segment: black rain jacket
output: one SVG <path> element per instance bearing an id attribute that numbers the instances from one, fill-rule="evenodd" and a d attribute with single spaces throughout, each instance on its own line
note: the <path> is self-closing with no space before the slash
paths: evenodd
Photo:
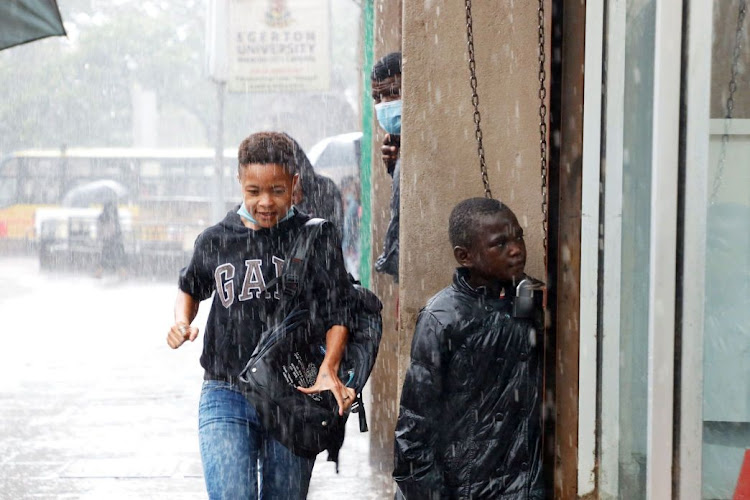
<path id="1" fill-rule="evenodd" d="M 382 254 L 376 260 L 374 266 L 377 272 L 392 275 L 395 283 L 398 283 L 399 269 L 399 254 L 400 194 L 400 158 L 396 163 L 394 171 L 390 173 L 393 179 L 390 206 L 390 218 L 384 239 Z"/>
<path id="2" fill-rule="evenodd" d="M 395 467 L 393 476 L 406 499 L 544 499 L 541 444 L 542 362 L 541 292 L 535 292 L 535 319 L 513 318 L 514 289 L 503 298 L 491 297 L 485 288 L 474 289 L 466 283 L 467 271 L 458 269 L 452 284 L 434 296 L 420 313 L 412 343 L 411 362 L 404 382 L 395 438 Z"/>

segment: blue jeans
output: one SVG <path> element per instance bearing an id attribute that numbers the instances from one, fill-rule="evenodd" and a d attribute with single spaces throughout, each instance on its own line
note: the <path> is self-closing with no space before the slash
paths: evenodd
<path id="1" fill-rule="evenodd" d="M 206 485 L 210 500 L 273 500 L 302 499 L 306 497 L 312 470 L 315 460 L 296 456 L 283 445 L 269 436 L 262 427 L 255 409 L 237 387 L 226 381 L 204 381 L 200 399 L 199 414 L 199 441 Z"/>

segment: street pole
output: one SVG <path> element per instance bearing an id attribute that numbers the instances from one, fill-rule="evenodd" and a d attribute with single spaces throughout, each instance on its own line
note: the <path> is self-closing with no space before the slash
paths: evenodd
<path id="1" fill-rule="evenodd" d="M 215 157 L 212 181 L 212 192 L 210 212 L 212 224 L 219 222 L 224 217 L 226 208 L 224 196 L 224 172 L 223 168 L 224 158 L 224 110 L 226 89 L 228 77 L 228 46 L 229 42 L 228 33 L 230 4 L 228 0 L 209 0 L 207 5 L 206 26 L 206 65 L 208 76 L 216 84 L 217 98 L 217 118 L 215 144 Z"/>
<path id="2" fill-rule="evenodd" d="M 217 119 L 213 184 L 213 194 L 211 206 L 211 224 L 216 223 L 223 219 L 225 212 L 225 205 L 223 184 L 224 170 L 223 171 L 224 155 L 224 107 L 226 82 L 220 81 L 216 81 L 217 97 Z"/>
<path id="3" fill-rule="evenodd" d="M 369 76 L 369 71 L 372 67 L 374 55 L 374 0 L 365 0 L 362 6 L 362 16 L 361 20 L 362 32 L 360 57 L 365 70 L 362 82 L 364 88 L 361 94 L 361 100 L 362 136 L 360 146 L 360 203 L 362 214 L 360 224 L 360 249 L 359 278 L 363 286 L 370 287 L 372 262 L 373 262 L 372 247 L 372 159 L 373 113 L 371 91 L 371 82 Z"/>

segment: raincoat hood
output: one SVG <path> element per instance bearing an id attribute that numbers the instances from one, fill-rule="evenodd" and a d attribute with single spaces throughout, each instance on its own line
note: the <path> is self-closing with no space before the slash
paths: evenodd
<path id="1" fill-rule="evenodd" d="M 287 135 L 295 143 L 295 162 L 303 197 L 297 208 L 303 213 L 328 220 L 336 227 L 341 239 L 343 232 L 343 205 L 341 192 L 332 179 L 317 173 L 303 149 L 294 139 Z"/>

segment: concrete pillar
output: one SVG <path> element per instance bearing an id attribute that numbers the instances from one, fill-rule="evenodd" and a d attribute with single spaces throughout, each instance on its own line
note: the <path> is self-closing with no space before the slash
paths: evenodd
<path id="1" fill-rule="evenodd" d="M 382 483 L 381 498 L 393 498 L 393 484 L 391 477 L 393 466 L 393 437 L 398 408 L 397 396 L 398 376 L 398 359 L 397 308 L 398 286 L 390 276 L 372 272 L 372 288 L 383 301 L 383 335 L 377 361 L 371 376 L 371 386 L 372 402 L 370 416 L 370 457 L 373 467 L 380 472 Z M 383 250 L 383 240 L 389 220 L 391 189 L 392 181 L 382 162 L 380 150 L 384 135 L 373 114 L 372 175 L 372 263 Z M 374 0 L 374 27 L 373 62 L 389 53 L 401 50 L 402 20 L 402 2 L 398 0 Z M 371 68 L 363 68 L 364 78 L 369 78 Z"/>

